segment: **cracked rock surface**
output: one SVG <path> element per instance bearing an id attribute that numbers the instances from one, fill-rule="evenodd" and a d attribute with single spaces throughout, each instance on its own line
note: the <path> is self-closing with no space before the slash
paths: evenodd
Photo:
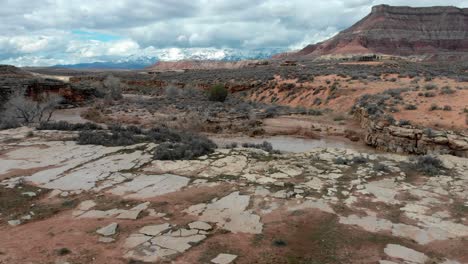
<path id="1" fill-rule="evenodd" d="M 269 154 L 261 150 L 241 148 L 216 150 L 213 154 L 193 160 L 173 161 L 153 160 L 154 143 L 123 147 L 107 147 L 77 144 L 63 139 L 73 137 L 73 132 L 60 132 L 60 136 L 46 131 L 34 131 L 34 137 L 28 136 L 29 128 L 1 131 L 0 156 L 0 236 L 9 238 L 0 241 L 0 263 L 53 263 L 59 261 L 73 263 L 127 263 L 132 260 L 153 263 L 282 263 L 288 259 L 300 263 L 315 260 L 324 263 L 468 263 L 466 251 L 468 238 L 468 159 L 445 155 L 437 156 L 444 166 L 436 175 L 428 176 L 414 168 L 414 157 L 405 155 L 359 152 L 352 149 L 318 148 L 306 153 Z M 59 252 L 71 252 L 58 256 Z"/>

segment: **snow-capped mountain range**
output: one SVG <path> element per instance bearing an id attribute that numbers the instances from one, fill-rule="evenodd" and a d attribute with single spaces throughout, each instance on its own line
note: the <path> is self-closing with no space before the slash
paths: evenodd
<path id="1" fill-rule="evenodd" d="M 284 49 L 278 48 L 272 48 L 245 50 L 225 48 L 227 49 L 207 48 L 188 48 L 184 49 L 176 48 L 171 48 L 169 49 L 153 50 L 140 54 L 136 54 L 123 58 L 107 59 L 86 63 L 66 65 L 57 65 L 53 67 L 59 67 L 77 69 L 95 68 L 96 69 L 141 69 L 152 65 L 159 61 L 170 61 L 193 60 L 212 60 L 229 61 L 252 60 L 256 60 L 267 59 L 274 55 L 285 51 Z"/>

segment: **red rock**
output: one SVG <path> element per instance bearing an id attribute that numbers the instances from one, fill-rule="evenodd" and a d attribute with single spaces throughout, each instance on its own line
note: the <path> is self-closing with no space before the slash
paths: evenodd
<path id="1" fill-rule="evenodd" d="M 444 7 L 424 7 L 420 8 L 404 7 L 396 7 L 385 5 L 380 5 L 372 8 L 371 13 L 351 27 L 341 32 L 334 37 L 321 43 L 308 46 L 293 55 L 292 57 L 313 58 L 325 55 L 383 54 L 399 56 L 426 55 L 425 59 L 443 58 L 447 59 L 460 57 L 453 54 L 461 54 L 467 58 L 468 48 L 468 8 Z"/>

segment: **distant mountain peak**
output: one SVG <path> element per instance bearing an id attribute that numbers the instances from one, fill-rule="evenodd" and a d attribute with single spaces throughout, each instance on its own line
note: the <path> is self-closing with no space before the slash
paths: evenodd
<path id="1" fill-rule="evenodd" d="M 143 54 L 135 54 L 127 57 L 110 60 L 106 60 L 94 62 L 69 65 L 57 65 L 53 67 L 58 67 L 76 69 L 143 69 L 161 61 L 185 61 L 189 60 L 204 61 L 226 61 L 231 62 L 247 60 L 259 60 L 271 58 L 273 55 L 284 51 L 284 49 L 278 48 L 250 49 L 243 50 L 241 49 L 232 49 L 228 48 L 224 49 L 212 48 L 187 48 L 185 49 L 175 48 L 163 49 Z"/>

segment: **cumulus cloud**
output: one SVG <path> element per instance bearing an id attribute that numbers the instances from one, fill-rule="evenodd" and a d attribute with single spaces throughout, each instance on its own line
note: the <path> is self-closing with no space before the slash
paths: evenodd
<path id="1" fill-rule="evenodd" d="M 20 62 L 40 64 L 50 64 L 56 61 L 65 62 L 74 62 L 100 60 L 152 52 L 156 54 L 159 49 L 184 48 L 195 50 L 199 48 L 232 48 L 240 50 L 266 48 L 299 49 L 308 44 L 323 40 L 350 26 L 369 13 L 372 6 L 378 4 L 407 5 L 407 0 L 329 0 L 325 1 L 293 0 L 289 1 L 279 0 L 134 0 L 82 0 L 78 1 L 62 0 L 0 0 L 0 62 Z M 461 7 L 468 7 L 468 0 L 420 0 L 411 2 L 412 6 L 450 5 Z M 112 35 L 118 38 L 99 38 L 87 37 L 73 33 L 77 31 L 90 32 L 94 35 Z"/>

